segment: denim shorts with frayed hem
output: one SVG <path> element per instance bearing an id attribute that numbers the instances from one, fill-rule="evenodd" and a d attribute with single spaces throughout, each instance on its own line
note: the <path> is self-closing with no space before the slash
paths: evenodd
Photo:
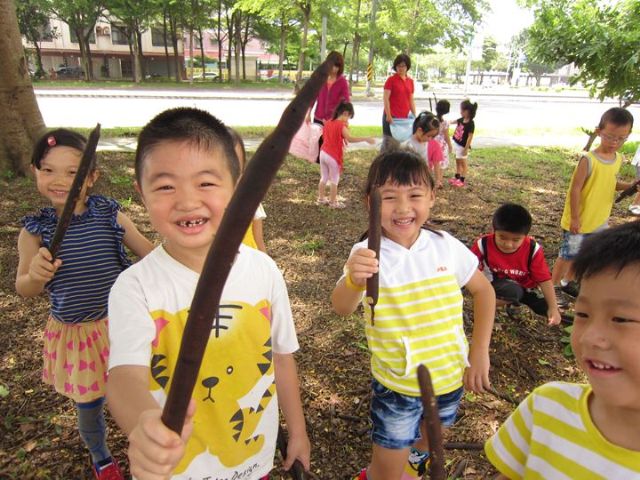
<path id="1" fill-rule="evenodd" d="M 568 231 L 563 230 L 563 234 L 558 256 L 564 260 L 573 260 L 578 253 L 583 241 L 591 234 L 574 234 Z"/>
<path id="2" fill-rule="evenodd" d="M 420 436 L 419 427 L 423 417 L 423 410 L 421 398 L 400 394 L 386 387 L 373 378 L 372 383 L 371 419 L 372 423 L 372 439 L 375 444 L 387 449 L 401 449 L 411 447 Z M 452 392 L 437 396 L 437 400 L 440 420 L 443 426 L 449 426 L 453 424 L 456 418 L 457 410 L 463 394 L 463 388 L 461 387 Z"/>

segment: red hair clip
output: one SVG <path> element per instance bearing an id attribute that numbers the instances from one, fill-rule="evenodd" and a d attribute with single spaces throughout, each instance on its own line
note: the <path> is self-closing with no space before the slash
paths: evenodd
<path id="1" fill-rule="evenodd" d="M 47 138 L 47 142 L 50 147 L 52 147 L 56 145 L 56 141 L 55 137 L 51 135 Z"/>

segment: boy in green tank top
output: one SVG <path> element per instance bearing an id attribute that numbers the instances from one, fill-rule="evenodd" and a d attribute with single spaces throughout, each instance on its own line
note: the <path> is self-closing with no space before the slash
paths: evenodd
<path id="1" fill-rule="evenodd" d="M 622 161 L 622 155 L 618 152 L 631 132 L 634 120 L 632 115 L 628 110 L 617 107 L 608 110 L 603 114 L 595 133 L 601 138 L 598 147 L 582 156 L 572 175 L 561 221 L 563 236 L 559 251 L 559 255 L 553 267 L 552 278 L 559 306 L 566 306 L 562 292 L 576 298 L 579 287 L 573 279 L 572 263 L 583 241 L 587 236 L 607 226 L 614 200 L 615 191 L 629 188 L 631 183 L 618 181 L 617 177 Z"/>

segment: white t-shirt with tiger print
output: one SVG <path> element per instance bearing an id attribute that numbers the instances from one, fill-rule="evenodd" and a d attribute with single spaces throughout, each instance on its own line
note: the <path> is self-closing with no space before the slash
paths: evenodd
<path id="1" fill-rule="evenodd" d="M 187 444 L 185 456 L 175 471 L 173 478 L 182 480 L 233 479 L 253 480 L 265 476 L 272 469 L 278 426 L 278 405 L 275 390 L 272 353 L 288 354 L 298 350 L 298 345 L 285 282 L 275 263 L 265 254 L 249 247 L 241 246 L 223 291 L 218 314 L 214 320 L 203 361 L 192 397 L 197 401 L 193 433 Z M 174 259 L 160 246 L 143 259 L 122 273 L 112 288 L 109 301 L 110 368 L 125 365 L 149 366 L 151 393 L 160 405 L 164 405 L 174 370 L 184 327 L 199 275 Z"/>

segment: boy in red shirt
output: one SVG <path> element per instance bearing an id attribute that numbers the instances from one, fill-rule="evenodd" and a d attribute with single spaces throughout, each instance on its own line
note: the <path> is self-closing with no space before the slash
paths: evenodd
<path id="1" fill-rule="evenodd" d="M 532 224 L 532 217 L 523 206 L 511 203 L 505 203 L 496 210 L 493 217 L 493 233 L 482 236 L 473 245 L 471 249 L 480 261 L 480 268 L 491 282 L 496 294 L 497 306 L 527 304 L 536 314 L 548 317 L 548 325 L 556 325 L 560 323 L 561 317 L 557 304 L 550 273 L 542 247 L 528 234 Z M 537 287 L 542 291 L 542 297 L 538 294 Z"/>

